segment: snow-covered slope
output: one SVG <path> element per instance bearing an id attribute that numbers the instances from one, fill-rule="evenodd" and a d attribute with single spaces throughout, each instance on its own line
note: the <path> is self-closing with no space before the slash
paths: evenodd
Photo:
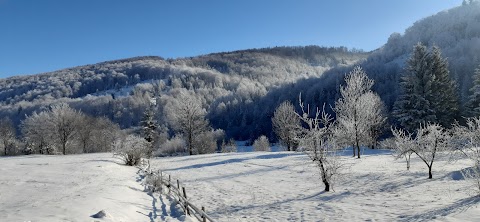
<path id="1" fill-rule="evenodd" d="M 469 166 L 467 159 L 453 162 L 445 160 L 434 163 L 434 180 L 428 180 L 426 168 L 418 159 L 414 159 L 411 171 L 406 171 L 406 164 L 400 160 L 394 160 L 388 151 L 369 151 L 360 159 L 352 159 L 348 153 L 342 158 L 349 167 L 340 181 L 334 187 L 334 192 L 325 193 L 315 170 L 303 154 L 290 152 L 269 152 L 217 154 L 153 159 L 152 164 L 153 168 L 166 170 L 169 174 L 180 179 L 185 186 L 190 200 L 197 206 L 205 206 L 209 215 L 221 221 L 426 221 L 480 221 L 479 198 L 471 195 L 471 182 L 464 179 L 458 171 Z M 87 154 L 66 156 L 28 156 L 0 158 L 0 221 L 181 221 L 186 220 L 178 206 L 174 206 L 175 201 L 164 195 L 150 195 L 143 191 L 142 178 L 137 168 L 124 166 L 110 154 Z M 103 209 L 108 217 L 99 219 L 90 217 Z"/>
<path id="2" fill-rule="evenodd" d="M 118 159 L 112 158 L 112 154 L 86 154 L 84 155 L 56 156 L 40 156 L 40 155 L 0 158 L 0 221 L 43 221 L 47 222 L 60 221 L 123 221 L 127 222 L 140 221 L 182 221 L 186 219 L 177 207 L 171 208 L 173 201 L 165 196 L 154 195 L 152 196 L 143 191 L 142 178 L 137 174 L 138 168 L 120 165 Z M 92 216 L 102 210 L 106 213 L 106 218 L 93 218 Z"/>
<path id="3" fill-rule="evenodd" d="M 289 152 L 278 152 L 236 153 L 164 158 L 153 160 L 153 168 L 162 169 L 184 182 L 190 199 L 198 206 L 205 206 L 209 214 L 220 221 L 418 221 L 429 220 L 452 221 L 480 221 L 479 197 L 471 197 L 471 181 L 464 180 L 459 170 L 468 167 L 468 160 L 452 162 L 444 160 L 434 164 L 434 180 L 427 180 L 428 175 L 425 165 L 417 159 L 412 159 L 412 169 L 407 172 L 405 162 L 393 158 L 388 151 L 377 151 L 365 154 L 361 159 L 354 159 L 346 155 L 342 157 L 349 166 L 343 177 L 334 187 L 334 192 L 324 193 L 321 181 L 304 154 Z"/>

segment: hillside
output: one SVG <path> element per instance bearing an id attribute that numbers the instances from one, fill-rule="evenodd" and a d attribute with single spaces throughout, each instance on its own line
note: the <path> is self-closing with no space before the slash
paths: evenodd
<path id="1" fill-rule="evenodd" d="M 0 116 L 9 116 L 17 123 L 34 111 L 43 109 L 53 103 L 66 102 L 75 108 L 96 116 L 106 116 L 126 128 L 137 125 L 145 108 L 149 105 L 150 98 L 157 98 L 159 105 L 158 110 L 162 111 L 161 104 L 168 104 L 181 92 L 193 94 L 201 101 L 204 108 L 209 111 L 211 119 L 222 118 L 214 114 L 227 107 L 240 104 L 246 105 L 264 96 L 273 89 L 294 83 L 300 79 L 306 79 L 320 76 L 326 71 L 337 67 L 351 65 L 367 57 L 367 53 L 349 51 L 345 48 L 329 48 L 314 46 L 305 47 L 282 47 L 263 49 L 256 49 L 206 55 L 191 58 L 171 59 L 166 60 L 159 57 L 142 57 L 112 61 L 78 67 L 37 75 L 13 77 L 0 80 Z"/>

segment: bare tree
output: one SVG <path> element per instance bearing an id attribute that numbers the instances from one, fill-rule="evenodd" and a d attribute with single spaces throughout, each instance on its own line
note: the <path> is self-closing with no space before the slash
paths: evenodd
<path id="1" fill-rule="evenodd" d="M 48 113 L 49 112 L 44 111 L 39 113 L 34 112 L 31 116 L 27 116 L 27 118 L 21 122 L 21 130 L 27 143 L 31 147 L 35 150 L 33 151 L 42 154 L 53 154 L 55 150 L 53 134 L 54 128 L 53 124 Z"/>
<path id="2" fill-rule="evenodd" d="M 428 167 L 429 179 L 433 179 L 432 171 L 433 163 L 438 157 L 438 153 L 447 149 L 450 138 L 449 134 L 446 131 L 442 126 L 436 123 L 428 123 L 425 125 L 421 125 L 417 132 L 416 136 L 411 139 L 411 135 L 407 133 L 402 130 L 393 130 L 394 135 L 397 141 L 406 141 L 410 148 L 403 147 L 402 153 L 397 155 L 405 155 L 409 152 L 415 153 Z"/>
<path id="3" fill-rule="evenodd" d="M 462 171 L 468 179 L 469 178 L 473 179 L 474 183 L 476 189 L 478 194 L 480 194 L 480 117 L 475 117 L 466 119 L 466 125 L 455 124 L 453 130 L 453 140 L 454 154 L 458 153 L 462 156 L 470 159 L 474 162 L 470 170 L 466 170 Z"/>
<path id="4" fill-rule="evenodd" d="M 411 134 L 406 131 L 401 129 L 391 128 L 394 137 L 393 140 L 392 147 L 395 151 L 394 156 L 396 159 L 405 158 L 405 159 L 407 166 L 407 170 L 411 169 L 410 168 L 410 164 L 411 156 L 413 154 L 412 147 L 414 147 L 415 143 L 415 141 Z"/>
<path id="5" fill-rule="evenodd" d="M 194 148 L 196 137 L 202 133 L 210 130 L 209 122 L 205 119 L 206 111 L 202 108 L 200 103 L 191 96 L 183 95 L 177 99 L 177 103 L 175 107 L 170 107 L 171 123 L 172 127 L 178 132 L 176 133 L 181 133 L 185 138 L 187 149 L 190 155 L 193 155 L 196 148 L 195 146 Z"/>
<path id="6" fill-rule="evenodd" d="M 75 136 L 79 129 L 79 125 L 81 117 L 83 114 L 71 108 L 65 103 L 62 103 L 57 105 L 52 106 L 50 112 L 51 120 L 53 124 L 54 128 L 54 134 L 56 139 L 60 144 L 64 156 L 67 152 L 67 147 L 73 140 Z"/>
<path id="7" fill-rule="evenodd" d="M 11 120 L 6 117 L 0 120 L 0 139 L 2 142 L 4 150 L 4 156 L 8 155 L 8 151 L 14 146 L 16 137 L 16 131 Z"/>
<path id="8" fill-rule="evenodd" d="M 303 128 L 297 133 L 300 144 L 304 149 L 305 152 L 313 162 L 320 172 L 321 179 L 325 187 L 325 191 L 329 191 L 335 180 L 335 178 L 340 173 L 341 165 L 336 155 L 336 146 L 333 138 L 331 129 L 333 118 L 323 110 L 322 112 L 317 108 L 315 116 L 311 117 L 309 111 L 305 112 L 305 108 L 300 97 L 300 105 L 302 109 L 302 113 L 296 115 L 307 125 L 307 129 Z"/>
<path id="9" fill-rule="evenodd" d="M 335 130 L 338 141 L 348 146 L 351 145 L 353 150 L 353 156 L 355 156 L 355 150 L 357 150 L 357 157 L 360 158 L 360 146 L 372 144 L 373 133 L 382 128 L 383 124 L 385 124 L 386 119 L 383 115 L 381 107 L 384 106 L 379 96 L 370 90 L 374 83 L 373 80 L 369 79 L 361 67 L 356 66 L 345 78 L 346 85 L 340 88 L 341 97 L 335 104 L 335 110 L 337 117 L 337 125 Z"/>
<path id="10" fill-rule="evenodd" d="M 273 129 L 275 133 L 281 142 L 286 146 L 288 151 L 294 151 L 298 145 L 295 139 L 296 137 L 295 133 L 300 127 L 300 120 L 295 113 L 294 107 L 289 101 L 285 101 L 278 106 L 274 113 L 274 115 L 272 118 L 272 123 Z"/>

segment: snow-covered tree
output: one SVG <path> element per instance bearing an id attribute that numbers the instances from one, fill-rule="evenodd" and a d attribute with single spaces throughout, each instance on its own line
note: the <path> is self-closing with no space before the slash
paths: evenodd
<path id="1" fill-rule="evenodd" d="M 152 153 L 154 148 L 154 140 L 156 133 L 157 126 L 157 122 L 155 119 L 154 105 L 151 105 L 145 110 L 141 124 L 143 128 L 143 133 L 144 139 L 148 142 L 149 146 L 149 157 Z"/>
<path id="2" fill-rule="evenodd" d="M 395 137 L 395 140 L 399 142 L 397 146 L 397 156 L 401 157 L 402 156 L 408 155 L 409 152 L 415 153 L 428 167 L 429 179 L 433 177 L 432 173 L 432 169 L 434 161 L 438 158 L 439 152 L 447 150 L 450 139 L 450 136 L 446 130 L 440 125 L 436 123 L 428 123 L 424 125 L 421 125 L 416 134 L 414 138 L 412 138 L 412 135 L 405 131 L 401 129 L 391 129 Z M 406 144 L 399 144 L 403 142 Z"/>
<path id="3" fill-rule="evenodd" d="M 300 120 L 295 113 L 294 106 L 288 101 L 287 101 L 280 104 L 275 111 L 272 119 L 272 123 L 273 129 L 275 133 L 281 142 L 282 144 L 286 146 L 288 151 L 294 151 L 298 145 L 295 139 L 296 136 L 295 133 L 300 127 Z"/>
<path id="4" fill-rule="evenodd" d="M 341 87 L 340 90 L 341 98 L 339 98 L 335 104 L 335 110 L 337 117 L 335 135 L 338 141 L 347 146 L 353 146 L 353 156 L 355 156 L 355 151 L 357 151 L 357 157 L 360 158 L 360 147 L 370 145 L 376 138 L 378 130 L 381 130 L 386 121 L 383 111 L 383 103 L 377 94 L 374 93 L 370 90 L 374 83 L 373 80 L 369 79 L 361 67 L 356 66 L 345 78 L 346 85 Z"/>
<path id="5" fill-rule="evenodd" d="M 52 106 L 50 112 L 49 111 L 50 116 L 50 120 L 52 122 L 54 129 L 53 134 L 54 132 L 54 137 L 60 145 L 62 150 L 62 154 L 66 155 L 68 146 L 74 139 L 79 129 L 79 124 L 81 119 L 82 113 L 71 108 L 66 103 L 62 103 L 57 105 Z"/>
<path id="6" fill-rule="evenodd" d="M 262 135 L 254 141 L 253 145 L 254 151 L 270 151 L 270 144 L 268 138 L 266 136 Z"/>
<path id="7" fill-rule="evenodd" d="M 177 133 L 182 134 L 186 142 L 187 147 L 187 151 L 192 156 L 195 152 L 195 140 L 200 134 L 205 132 L 210 131 L 209 121 L 205 119 L 206 111 L 202 107 L 198 100 L 188 95 L 183 95 L 179 98 L 178 98 L 174 107 L 169 107 L 170 111 L 171 118 L 170 123 Z"/>
<path id="8" fill-rule="evenodd" d="M 442 57 L 440 49 L 435 45 L 430 53 L 425 46 L 419 43 L 414 46 L 413 52 L 408 61 L 405 69 L 406 73 L 402 78 L 401 85 L 403 92 L 396 101 L 394 106 L 393 115 L 401 126 L 405 129 L 412 132 L 421 124 L 425 124 L 429 122 L 438 123 L 445 127 L 450 127 L 451 125 L 458 116 L 459 108 L 455 82 L 451 78 L 449 74 L 447 61 Z"/>
<path id="9" fill-rule="evenodd" d="M 16 136 L 16 131 L 11 120 L 7 117 L 5 117 L 0 120 L 0 141 L 2 141 L 2 143 L 4 151 L 4 156 L 9 155 L 9 150 L 13 150 L 12 149 L 15 144 Z"/>
<path id="10" fill-rule="evenodd" d="M 397 129 L 392 127 L 391 130 L 394 137 L 392 142 L 394 143 L 390 144 L 395 151 L 393 156 L 397 159 L 405 158 L 405 159 L 407 166 L 407 170 L 411 169 L 410 168 L 410 163 L 412 153 L 413 155 L 412 147 L 414 147 L 415 143 L 415 141 L 411 134 L 406 131 L 401 129 Z"/>
<path id="11" fill-rule="evenodd" d="M 412 55 L 407 61 L 407 65 L 405 69 L 406 73 L 402 78 L 400 84 L 403 90 L 402 94 L 398 98 L 394 105 L 393 114 L 401 127 L 411 132 L 414 132 L 420 124 L 425 124 L 428 122 L 435 122 L 436 120 L 431 101 L 433 94 L 433 82 L 434 78 L 429 63 L 429 54 L 426 47 L 419 42 L 414 48 Z"/>
<path id="12" fill-rule="evenodd" d="M 452 131 L 453 133 L 453 146 L 455 153 L 459 153 L 462 157 L 466 157 L 472 160 L 473 162 L 471 170 L 465 171 L 466 176 L 473 180 L 478 193 L 480 194 L 480 117 L 467 118 L 465 126 L 456 123 Z"/>
<path id="13" fill-rule="evenodd" d="M 332 134 L 332 128 L 333 118 L 323 110 L 322 112 L 317 108 L 314 116 L 310 115 L 309 111 L 305 111 L 304 105 L 300 97 L 300 106 L 302 110 L 302 114 L 298 113 L 296 114 L 307 127 L 301 129 L 297 132 L 299 143 L 315 166 L 320 172 L 321 179 L 325 187 L 324 191 L 330 191 L 330 189 L 333 185 L 337 176 L 339 175 L 341 167 L 341 163 L 336 155 L 337 146 L 336 145 L 335 140 Z"/>
<path id="14" fill-rule="evenodd" d="M 433 46 L 429 59 L 432 74 L 434 77 L 432 94 L 433 94 L 431 98 L 432 102 L 432 107 L 435 111 L 436 121 L 441 125 L 449 129 L 456 119 L 458 119 L 459 112 L 459 108 L 457 90 L 455 82 L 451 79 L 450 73 L 448 69 L 448 63 L 446 59 L 442 57 L 441 49 L 437 46 Z"/>
<path id="15" fill-rule="evenodd" d="M 56 151 L 54 144 L 54 134 L 53 136 L 54 128 L 53 123 L 48 112 L 44 111 L 39 113 L 34 112 L 34 113 L 26 118 L 21 124 L 21 129 L 25 139 L 27 143 L 33 148 L 35 152 L 42 154 L 52 154 Z"/>
<path id="16" fill-rule="evenodd" d="M 467 106 L 467 111 L 469 116 L 480 116 L 480 64 L 475 70 L 475 72 L 473 76 L 473 85 L 471 89 L 470 88 L 470 93 L 471 93 L 468 99 Z"/>

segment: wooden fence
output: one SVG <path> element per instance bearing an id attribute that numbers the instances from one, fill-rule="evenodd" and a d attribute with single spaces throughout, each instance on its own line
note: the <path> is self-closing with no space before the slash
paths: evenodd
<path id="1" fill-rule="evenodd" d="M 148 166 L 143 169 L 146 176 L 145 180 L 148 187 L 152 192 L 161 191 L 159 192 L 163 193 L 164 189 L 176 199 L 186 215 L 194 216 L 196 218 L 200 221 L 205 222 L 217 222 L 209 216 L 205 211 L 205 206 L 200 208 L 196 206 L 189 201 L 187 196 L 185 187 L 180 185 L 182 184 L 178 179 L 174 180 L 170 175 L 163 172 L 159 170 L 157 171 L 151 171 L 149 162 L 145 164 Z"/>

